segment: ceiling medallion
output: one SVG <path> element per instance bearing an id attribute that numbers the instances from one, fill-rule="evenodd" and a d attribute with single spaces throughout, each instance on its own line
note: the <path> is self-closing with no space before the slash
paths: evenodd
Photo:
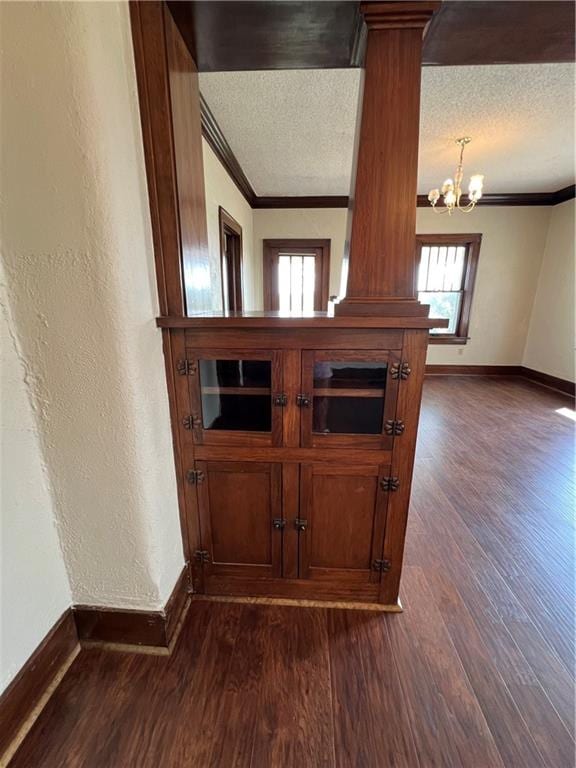
<path id="1" fill-rule="evenodd" d="M 478 174 L 472 175 L 468 187 L 468 198 L 469 202 L 463 205 L 461 204 L 462 192 L 461 186 L 463 177 L 463 157 L 464 149 L 471 141 L 471 137 L 463 137 L 456 140 L 456 144 L 460 145 L 460 156 L 454 179 L 447 178 L 441 189 L 432 189 L 428 195 L 428 199 L 436 213 L 447 213 L 451 215 L 453 211 L 457 209 L 462 212 L 467 213 L 472 211 L 482 196 L 484 175 Z M 436 207 L 441 196 L 443 196 L 443 207 Z"/>

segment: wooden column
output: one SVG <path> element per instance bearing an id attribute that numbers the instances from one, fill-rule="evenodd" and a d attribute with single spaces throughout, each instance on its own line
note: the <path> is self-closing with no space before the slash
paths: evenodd
<path id="1" fill-rule="evenodd" d="M 428 308 L 417 301 L 415 293 L 415 246 L 417 175 L 422 39 L 425 28 L 440 2 L 417 2 L 362 3 L 360 8 L 368 28 L 363 106 L 358 149 L 346 298 L 336 306 L 336 315 L 427 315 Z"/>

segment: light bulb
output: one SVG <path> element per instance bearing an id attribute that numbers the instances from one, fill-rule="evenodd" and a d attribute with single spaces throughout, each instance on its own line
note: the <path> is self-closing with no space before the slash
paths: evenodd
<path id="1" fill-rule="evenodd" d="M 446 179 L 441 189 L 443 195 L 446 195 L 446 193 L 453 190 L 454 186 L 453 180 L 449 178 L 447 179 Z"/>
<path id="2" fill-rule="evenodd" d="M 476 174 L 471 176 L 469 186 L 468 188 L 470 193 L 481 193 L 483 188 L 484 175 L 480 174 Z"/>
<path id="3" fill-rule="evenodd" d="M 456 196 L 453 190 L 448 190 L 444 195 L 444 202 L 446 206 L 450 207 L 454 205 L 455 205 L 456 200 Z"/>
<path id="4" fill-rule="evenodd" d="M 428 199 L 434 206 L 436 203 L 440 197 L 440 192 L 438 188 L 430 190 L 430 191 L 428 195 Z"/>

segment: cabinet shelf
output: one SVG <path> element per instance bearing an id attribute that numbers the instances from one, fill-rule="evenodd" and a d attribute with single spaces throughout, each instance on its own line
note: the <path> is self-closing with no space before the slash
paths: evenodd
<path id="1" fill-rule="evenodd" d="M 313 393 L 314 397 L 350 397 L 373 398 L 383 398 L 385 394 L 385 389 L 371 389 L 349 388 L 314 388 Z"/>
<path id="2" fill-rule="evenodd" d="M 271 387 L 247 387 L 207 386 L 203 386 L 201 389 L 202 394 L 211 395 L 255 395 L 262 396 L 271 394 Z"/>

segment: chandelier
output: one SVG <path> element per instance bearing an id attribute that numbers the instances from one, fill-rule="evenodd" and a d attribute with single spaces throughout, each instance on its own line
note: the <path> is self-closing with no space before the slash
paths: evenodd
<path id="1" fill-rule="evenodd" d="M 428 195 L 428 199 L 436 213 L 443 213 L 447 212 L 450 216 L 455 209 L 467 213 L 472 211 L 482 196 L 484 175 L 478 174 L 472 175 L 468 187 L 468 203 L 461 204 L 462 195 L 463 163 L 463 155 L 465 147 L 471 142 L 471 137 L 463 137 L 456 140 L 456 144 L 460 145 L 460 154 L 454 180 L 448 177 L 440 189 L 432 189 Z M 441 196 L 443 196 L 443 207 L 436 207 Z"/>

